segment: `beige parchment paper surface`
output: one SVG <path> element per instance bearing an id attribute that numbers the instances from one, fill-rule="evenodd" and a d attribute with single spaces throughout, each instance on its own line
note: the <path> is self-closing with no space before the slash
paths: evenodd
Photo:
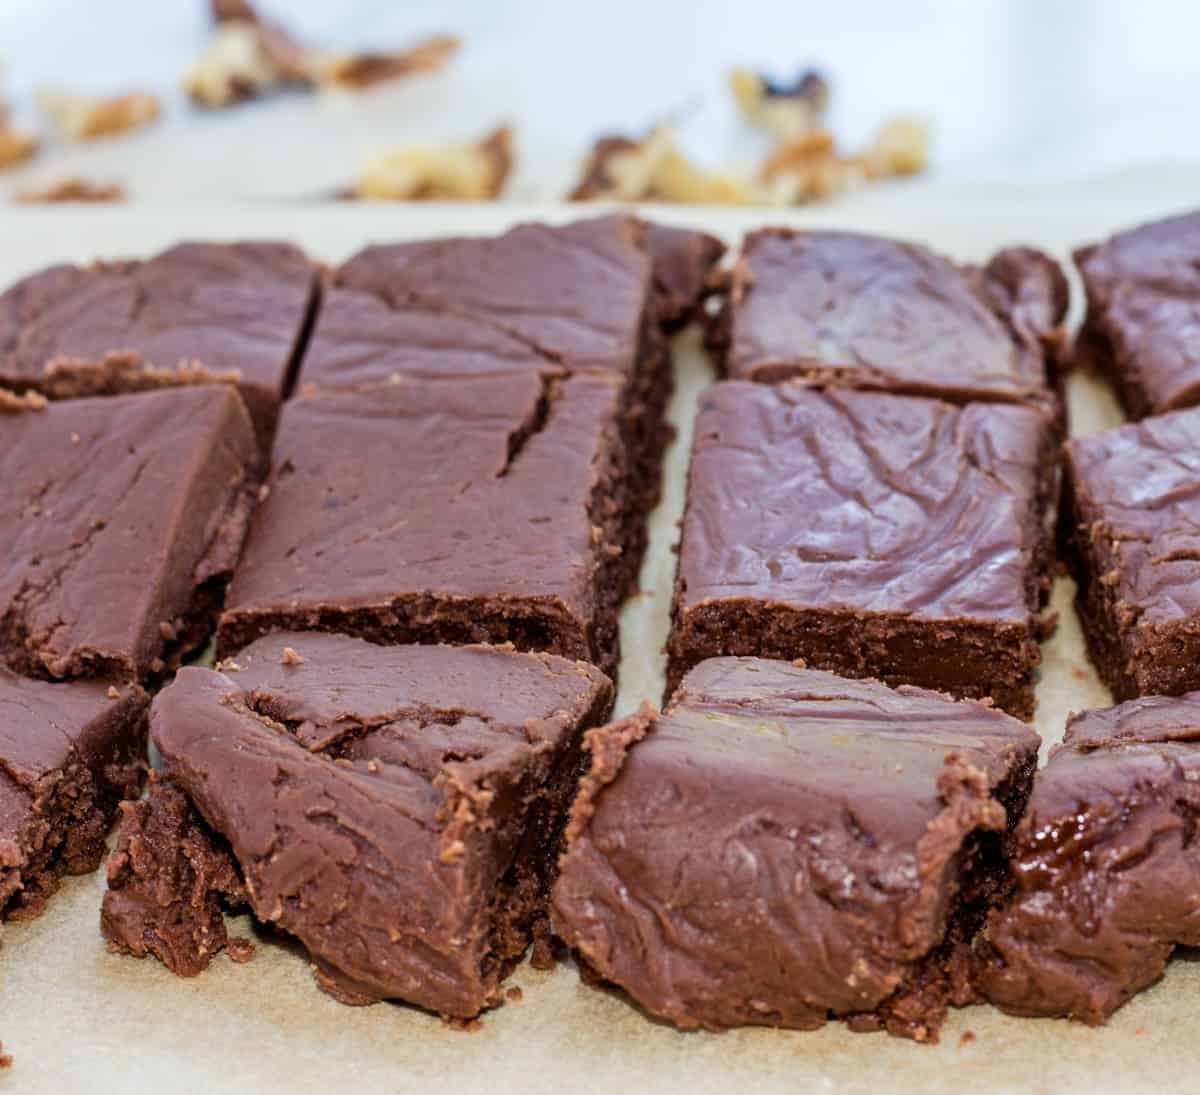
<path id="1" fill-rule="evenodd" d="M 97 930 L 103 873 L 67 881 L 41 920 L 6 926 L 0 954 L 0 1039 L 17 1060 L 0 1079 L 0 1092 L 184 1091 L 189 1092 L 447 1091 L 456 1093 L 688 1091 L 1168 1091 L 1200 1088 L 1200 962 L 1186 953 L 1174 961 L 1166 977 L 1098 1031 L 1060 1021 L 1011 1019 L 986 1006 L 953 1012 L 937 1048 L 848 1031 L 835 1023 L 814 1034 L 750 1029 L 719 1035 L 680 1032 L 648 1018 L 619 995 L 585 988 L 570 964 L 545 974 L 521 965 L 512 978 L 524 998 L 487 1015 L 477 1033 L 459 1033 L 411 1007 L 387 1004 L 358 1009 L 342 1006 L 315 989 L 302 950 L 261 935 L 256 960 L 242 967 L 221 956 L 196 980 L 176 980 L 159 963 L 109 955 Z M 337 262 L 368 241 L 499 230 L 521 219 L 566 219 L 587 211 L 563 206 L 213 208 L 38 211 L 0 215 L 0 283 L 53 261 L 145 254 L 183 238 L 285 237 L 295 239 L 323 261 Z M 962 259 L 981 259 L 1002 243 L 1033 242 L 1065 257 L 1071 248 L 1122 226 L 1180 209 L 1180 191 L 1166 186 L 1157 197 L 1123 191 L 1111 197 L 1041 188 L 942 195 L 912 187 L 863 196 L 831 209 L 786 215 L 704 210 L 647 210 L 663 219 L 705 227 L 733 241 L 747 228 L 778 222 L 854 228 L 910 237 Z M 652 518 L 652 544 L 641 575 L 641 592 L 625 606 L 619 714 L 661 695 L 662 662 L 692 414 L 697 396 L 713 375 L 692 331 L 677 340 L 678 389 L 671 410 L 680 435 L 668 454 L 664 498 Z M 1060 738 L 1068 711 L 1110 702 L 1084 656 L 1070 581 L 1060 579 L 1052 603 L 1062 622 L 1045 649 L 1036 726 L 1048 744 Z M 1073 433 L 1088 433 L 1121 420 L 1113 399 L 1094 379 L 1076 376 L 1069 385 Z"/>

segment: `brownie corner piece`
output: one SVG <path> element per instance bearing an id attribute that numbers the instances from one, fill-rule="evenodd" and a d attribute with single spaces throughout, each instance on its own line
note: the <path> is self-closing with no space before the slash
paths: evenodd
<path id="1" fill-rule="evenodd" d="M 260 507 L 226 601 L 217 639 L 222 657 L 270 630 L 339 630 L 380 642 L 513 642 L 516 646 L 594 662 L 610 673 L 618 662 L 617 606 L 634 582 L 645 536 L 641 481 L 618 422 L 623 388 L 617 377 L 601 374 L 564 375 L 525 373 L 433 379 L 402 378 L 373 392 L 315 392 L 290 401 L 282 416 L 267 501 Z M 363 474 L 363 468 L 404 469 L 402 490 L 388 473 Z"/>
<path id="2" fill-rule="evenodd" d="M 670 686 L 676 685 L 688 668 L 711 656 L 742 655 L 804 660 L 813 668 L 942 690 L 962 698 L 989 698 L 1019 718 L 1032 715 L 1041 623 L 1038 615 L 1049 593 L 1058 477 L 1054 426 L 1039 410 L 1013 404 L 956 404 L 870 392 L 724 381 L 702 396 L 692 453 L 668 652 Z"/>
<path id="3" fill-rule="evenodd" d="M 118 801 L 136 793 L 143 765 L 148 698 L 138 685 L 117 686 L 98 681 L 55 683 L 23 677 L 0 667 L 0 919 L 38 916 L 63 875 L 87 873 L 99 867 Z"/>
<path id="4" fill-rule="evenodd" d="M 679 330 L 698 316 L 712 289 L 712 273 L 728 249 L 723 241 L 705 232 L 648 221 L 645 230 L 645 245 L 652 258 L 654 294 L 659 325 L 667 334 Z"/>
<path id="5" fill-rule="evenodd" d="M 1011 849 L 1009 897 L 991 912 L 976 945 L 975 985 L 980 995 L 1009 1013 L 1024 1016 L 1069 1017 L 1095 1026 L 1162 975 L 1175 946 L 1200 946 L 1200 858 L 1194 836 L 1200 811 L 1200 693 L 1181 697 L 1147 697 L 1071 716 L 1063 744 L 1055 748 L 1046 767 L 1038 773 L 1026 813 L 1015 831 Z"/>
<path id="6" fill-rule="evenodd" d="M 1053 390 L 1067 300 L 1067 281 L 1054 259 L 1031 248 L 1007 248 L 981 268 L 960 266 L 920 246 L 888 238 L 845 232 L 768 228 L 747 234 L 710 341 L 722 352 L 724 372 L 730 377 L 769 382 L 796 378 L 819 384 L 938 397 L 959 403 L 975 400 L 1032 403 L 1054 415 L 1059 409 Z"/>
<path id="7" fill-rule="evenodd" d="M 314 633 L 280 634 L 260 639 L 217 670 L 184 668 L 154 702 L 150 733 L 162 759 L 163 776 L 146 804 L 130 805 L 106 902 L 105 930 L 116 949 L 156 954 L 179 972 L 197 972 L 225 939 L 220 907 L 245 900 L 256 917 L 296 936 L 309 950 L 321 987 L 346 1003 L 401 999 L 455 1019 L 469 1019 L 499 1000 L 499 983 L 533 940 L 545 940 L 547 892 L 580 768 L 582 733 L 607 717 L 613 695 L 610 680 L 587 664 L 495 647 L 377 646 L 355 638 Z"/>
<path id="8" fill-rule="evenodd" d="M 919 1040 L 935 1040 L 947 1006 L 969 1000 L 968 946 L 1004 879 L 1003 842 L 1024 804 L 1034 772 L 1039 739 L 1027 726 L 990 706 L 910 688 L 892 690 L 874 681 L 853 681 L 779 662 L 720 657 L 693 668 L 662 715 L 645 712 L 587 735 L 594 763 L 576 805 L 552 902 L 554 928 L 598 976 L 621 987 L 648 1011 L 686 1029 L 759 1025 L 811 1029 L 839 1017 L 856 1029 L 880 1029 Z"/>
<path id="9" fill-rule="evenodd" d="M 0 508 L 0 660 L 23 672 L 56 678 L 102 676 L 137 679 L 156 675 L 206 638 L 237 556 L 257 493 L 260 456 L 247 412 L 237 392 L 223 385 L 169 389 L 145 394 L 60 401 L 0 417 L 0 477 L 5 482 Z"/>
<path id="10" fill-rule="evenodd" d="M 1177 694 L 1200 689 L 1200 495 L 1200 407 L 1150 418 L 1067 443 L 1066 447 L 1065 522 L 1069 560 L 1078 584 L 1078 604 L 1091 657 L 1118 700 L 1149 694 Z"/>
<path id="11" fill-rule="evenodd" d="M 294 245 L 270 240 L 230 243 L 183 242 L 149 259 L 54 266 L 21 279 L 0 296 L 0 385 L 19 391 L 33 389 L 55 399 L 117 394 L 223 380 L 235 383 L 245 400 L 263 449 L 268 449 L 277 412 L 297 366 L 318 296 L 318 268 Z"/>
<path id="12" fill-rule="evenodd" d="M 1190 335 L 1200 303 L 1200 212 L 1192 212 L 1128 229 L 1104 241 L 1079 248 L 1074 255 L 1087 295 L 1087 311 L 1079 339 L 1080 354 L 1105 374 L 1116 389 L 1128 413 L 1136 418 L 1183 408 L 1200 402 L 1200 353 Z"/>

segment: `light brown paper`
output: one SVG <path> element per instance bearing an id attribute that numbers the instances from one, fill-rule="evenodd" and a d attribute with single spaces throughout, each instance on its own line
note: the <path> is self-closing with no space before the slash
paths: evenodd
<path id="1" fill-rule="evenodd" d="M 618 994 L 585 988 L 570 965 L 545 974 L 522 965 L 512 979 L 525 997 L 485 1016 L 481 1030 L 467 1035 L 405 1005 L 346 1008 L 316 990 L 301 949 L 261 936 L 256 960 L 242 967 L 221 956 L 200 978 L 179 981 L 156 962 L 108 955 L 97 929 L 103 875 L 68 881 L 40 921 L 8 925 L 0 958 L 0 1039 L 17 1060 L 0 1081 L 0 1092 L 441 1090 L 455 1093 L 827 1090 L 1150 1091 L 1185 1089 L 1200 1084 L 1200 1038 L 1192 1031 L 1200 1011 L 1200 965 L 1177 959 L 1164 979 L 1098 1031 L 1060 1021 L 1016 1020 L 983 1006 L 952 1013 L 938 1048 L 847 1031 L 836 1023 L 814 1033 L 743 1030 L 722 1035 L 682 1034 L 645 1016 Z M 286 237 L 328 261 L 337 261 L 366 242 L 453 232 L 491 232 L 531 216 L 563 220 L 586 210 L 563 208 L 335 208 L 166 211 L 60 210 L 1 216 L 0 283 L 52 261 L 149 252 L 182 238 Z M 1128 224 L 1173 210 L 1153 201 L 1084 199 L 1045 191 L 961 199 L 949 207 L 916 188 L 805 215 L 777 216 L 695 210 L 650 211 L 664 219 L 704 226 L 734 241 L 744 229 L 769 222 L 851 227 L 912 237 L 963 259 L 980 259 L 1002 243 L 1033 242 L 1058 253 Z M 641 573 L 642 592 L 625 608 L 619 713 L 661 696 L 664 641 L 693 407 L 711 372 L 693 331 L 678 341 L 679 386 L 671 411 L 680 433 L 668 456 L 664 500 L 653 517 L 651 550 Z M 1067 711 L 1109 702 L 1083 653 L 1069 581 L 1060 580 L 1053 599 L 1062 624 L 1046 646 L 1036 726 L 1049 743 L 1060 738 Z M 1120 420 L 1113 400 L 1097 382 L 1076 376 L 1069 390 L 1074 433 L 1090 432 Z"/>

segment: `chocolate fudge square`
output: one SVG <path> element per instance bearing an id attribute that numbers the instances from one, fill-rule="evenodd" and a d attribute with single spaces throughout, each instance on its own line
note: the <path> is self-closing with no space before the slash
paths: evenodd
<path id="1" fill-rule="evenodd" d="M 108 676 L 124 679 L 147 678 L 174 664 L 206 637 L 219 609 L 223 588 L 236 561 L 258 487 L 260 456 L 245 405 L 232 387 L 217 385 L 169 389 L 144 394 L 52 402 L 0 415 L 0 651 L 0 660 L 21 672 L 54 678 Z"/>
<path id="2" fill-rule="evenodd" d="M 1082 248 L 1074 254 L 1087 294 L 1087 313 L 1079 344 L 1080 356 L 1097 366 L 1113 382 L 1129 414 L 1136 418 L 1183 408 L 1200 402 L 1200 213 L 1189 213 L 1123 232 L 1102 243 Z"/>
<path id="3" fill-rule="evenodd" d="M 258 511 L 220 621 L 217 650 L 223 657 L 270 630 L 336 630 L 380 642 L 504 642 L 615 668 L 618 655 L 617 608 L 636 576 L 637 553 L 627 548 L 643 515 L 638 504 L 643 486 L 629 468 L 618 422 L 622 398 L 619 380 L 609 375 L 520 372 L 436 380 L 405 379 L 363 392 L 318 392 L 289 401 L 281 418 L 268 497 Z"/>
<path id="4" fill-rule="evenodd" d="M 1179 694 L 1200 688 L 1200 408 L 1148 419 L 1071 442 L 1066 446 L 1066 524 L 1069 556 L 1078 585 L 1078 604 L 1091 657 L 1118 700 L 1146 694 Z"/>
<path id="5" fill-rule="evenodd" d="M 1066 278 L 1052 258 L 1029 248 L 1001 250 L 984 268 L 961 267 L 919 246 L 889 239 L 844 232 L 800 231 L 778 228 L 749 233 L 732 274 L 727 300 L 718 321 L 715 342 L 724 349 L 724 370 L 729 377 L 769 382 L 796 377 L 818 384 L 941 397 L 959 403 L 977 400 L 1033 403 L 1053 408 L 1057 356 L 1068 299 Z"/>
<path id="6" fill-rule="evenodd" d="M 989 698 L 1014 715 L 1029 718 L 1034 708 L 1034 673 L 1040 659 L 1038 612 L 1048 593 L 1053 501 L 1058 479 L 1050 420 L 1033 408 L 996 404 L 957 406 L 939 401 L 855 391 L 819 391 L 794 383 L 771 386 L 727 380 L 701 397 L 692 457 L 669 644 L 671 685 L 707 657 L 729 654 L 805 660 L 812 668 L 944 690 L 961 698 Z"/>
<path id="7" fill-rule="evenodd" d="M 648 511 L 657 497 L 660 457 L 670 432 L 662 420 L 672 385 L 670 362 L 660 328 L 677 326 L 693 312 L 705 288 L 708 268 L 720 255 L 715 241 L 696 232 L 658 230 L 628 216 L 609 216 L 558 226 L 525 223 L 498 237 L 463 237 L 369 246 L 339 268 L 326 300 L 302 374 L 302 383 L 325 390 L 357 389 L 391 375 L 424 377 L 553 368 L 571 375 L 595 372 L 610 374 L 622 380 L 621 422 L 630 456 L 647 486 L 643 504 Z"/>
<path id="8" fill-rule="evenodd" d="M 584 738 L 593 760 L 568 825 L 568 846 L 551 900 L 555 928 L 599 977 L 623 987 L 643 1008 L 684 1028 L 756 1025 L 814 1029 L 830 1018 L 846 1018 L 856 1030 L 878 1029 L 920 1040 L 935 1040 L 948 1003 L 970 997 L 968 947 L 1004 876 L 1003 840 L 1025 804 L 1040 740 L 1028 727 L 988 705 L 955 701 L 934 692 L 845 679 L 781 662 L 721 657 L 694 668 L 661 717 L 648 712 L 591 732 Z"/>
<path id="9" fill-rule="evenodd" d="M 1026 813 L 1016 831 L 1011 860 L 1012 897 L 991 915 L 977 949 L 982 960 L 976 980 L 983 996 L 1010 1013 L 1027 1016 L 1066 1016 L 1095 1025 L 1161 976 L 1175 945 L 1200 946 L 1200 854 L 1194 837 L 1200 806 L 1200 693 L 1180 698 L 1146 697 L 1111 708 L 1072 716 L 1064 740 L 1038 775 Z"/>
<path id="10" fill-rule="evenodd" d="M 230 244 L 182 243 L 146 261 L 103 262 L 88 266 L 57 265 L 21 280 L 0 296 L 0 384 L 16 391 L 35 390 L 53 399 L 118 393 L 221 380 L 237 382 L 264 447 L 268 449 L 277 411 L 299 359 L 307 324 L 316 305 L 317 270 L 301 251 L 286 243 L 248 242 Z"/>
<path id="11" fill-rule="evenodd" d="M 220 905 L 231 896 L 247 901 L 255 916 L 297 937 L 311 953 L 319 985 L 349 1004 L 396 998 L 462 1020 L 499 1001 L 499 984 L 534 938 L 549 948 L 546 902 L 566 816 L 581 769 L 583 730 L 604 720 L 611 704 L 612 684 L 595 668 L 551 656 L 490 647 L 375 646 L 353 638 L 307 633 L 273 635 L 250 646 L 220 672 L 186 666 L 153 703 L 150 730 L 164 768 L 147 801 L 127 806 L 103 908 L 102 926 L 114 949 L 155 954 L 181 973 L 198 972 L 225 941 Z M 196 812 L 180 809 L 185 795 Z"/>
<path id="12" fill-rule="evenodd" d="M 120 801 L 137 793 L 145 745 L 147 696 L 137 685 L 114 686 L 101 681 L 54 683 L 26 678 L 0 667 L 0 918 L 25 919 L 38 915 L 64 875 L 94 871 L 103 857 L 106 837 Z"/>

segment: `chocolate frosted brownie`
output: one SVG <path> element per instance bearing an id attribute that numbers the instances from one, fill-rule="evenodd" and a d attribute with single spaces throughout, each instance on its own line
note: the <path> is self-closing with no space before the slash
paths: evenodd
<path id="1" fill-rule="evenodd" d="M 623 987 L 643 1008 L 684 1028 L 720 1029 L 749 1024 L 812 1029 L 832 1017 L 919 1040 L 935 1040 L 948 1003 L 967 998 L 968 944 L 1004 876 L 1003 840 L 1025 804 L 1040 741 L 1026 726 L 991 707 L 908 687 L 894 691 L 874 681 L 851 681 L 779 662 L 722 657 L 693 669 L 662 716 L 645 713 L 591 732 L 584 738 L 593 760 L 568 825 L 568 846 L 551 900 L 555 928 L 597 974 Z"/>
<path id="2" fill-rule="evenodd" d="M 1069 555 L 1079 588 L 1078 603 L 1090 652 L 1102 676 L 1119 700 L 1146 694 L 1177 694 L 1200 688 L 1200 408 L 1149 419 L 1071 442 L 1066 447 L 1066 520 Z"/>
<path id="3" fill-rule="evenodd" d="M 962 407 L 932 400 L 832 389 L 823 392 L 793 383 L 771 386 L 727 380 L 703 394 L 696 426 L 669 645 L 671 684 L 702 659 L 725 654 L 805 659 L 813 668 L 940 689 L 963 698 L 990 698 L 1011 713 L 1028 718 L 1034 707 L 1034 673 L 1040 659 L 1038 613 L 1049 589 L 1052 512 L 1058 481 L 1052 425 L 1040 411 L 1016 405 L 972 404 Z"/>
<path id="4" fill-rule="evenodd" d="M 402 379 L 369 392 L 316 392 L 288 402 L 282 416 L 267 500 L 258 510 L 241 564 L 229 589 L 218 635 L 218 652 L 226 655 L 272 629 L 340 631 L 383 642 L 508 642 L 614 668 L 618 657 L 617 606 L 636 576 L 642 483 L 628 468 L 618 420 L 622 388 L 616 378 L 598 373 L 566 376 L 549 371 L 435 380 Z"/>
<path id="5" fill-rule="evenodd" d="M 316 305 L 317 271 L 303 253 L 289 244 L 267 242 L 226 244 L 182 243 L 148 260 L 100 263 L 87 267 L 57 265 L 21 280 L 0 297 L 0 384 L 18 392 L 31 389 L 54 398 L 118 393 L 219 380 L 236 380 L 264 446 L 268 447 L 276 415 L 302 348 L 307 324 Z"/>
<path id="6" fill-rule="evenodd" d="M 646 243 L 652 258 L 655 303 L 660 326 L 666 331 L 675 331 L 696 318 L 712 287 L 710 280 L 715 266 L 725 254 L 726 246 L 720 239 L 701 232 L 648 222 L 646 229 Z"/>
<path id="7" fill-rule="evenodd" d="M 1175 945 L 1200 946 L 1200 855 L 1194 838 L 1200 810 L 1200 693 L 1179 698 L 1149 697 L 1071 717 L 1064 742 L 1038 775 L 1026 814 L 1016 831 L 1011 867 L 1013 894 L 1007 903 L 992 913 L 977 948 L 981 961 L 976 981 L 983 996 L 1014 1015 L 1066 1016 L 1096 1025 L 1162 974 Z"/>
<path id="8" fill-rule="evenodd" d="M 342 636 L 281 634 L 258 641 L 219 671 L 185 667 L 153 703 L 150 730 L 165 770 L 146 803 L 128 806 L 103 908 L 102 928 L 116 949 L 155 954 L 179 973 L 196 973 L 225 941 L 220 902 L 246 900 L 256 916 L 296 936 L 309 949 L 321 987 L 350 1004 L 397 998 L 463 1020 L 500 1001 L 498 985 L 534 937 L 549 947 L 545 901 L 565 816 L 581 770 L 581 733 L 607 716 L 612 685 L 597 669 L 558 658 L 487 647 L 377 646 Z"/>
<path id="9" fill-rule="evenodd" d="M 256 492 L 259 455 L 251 423 L 238 393 L 225 385 L 162 390 L 148 394 L 51 402 L 28 400 L 26 409 L 0 415 L 0 642 L 0 659 L 19 671 L 49 677 L 112 676 L 125 679 L 151 677 L 179 659 L 208 635 L 226 581 L 237 559 Z"/>
<path id="10" fill-rule="evenodd" d="M 0 919 L 38 916 L 63 875 L 89 873 L 99 865 L 118 801 L 136 794 L 145 744 L 147 695 L 136 685 L 115 686 L 100 682 L 53 683 L 21 677 L 0 666 Z"/>
<path id="11" fill-rule="evenodd" d="M 1103 243 L 1082 248 L 1074 254 L 1087 292 L 1088 310 L 1080 341 L 1081 356 L 1098 366 L 1115 385 L 1129 414 L 1138 418 L 1200 403 L 1200 344 L 1196 338 L 1200 322 L 1200 212 L 1164 220 L 1121 233 Z"/>
<path id="12" fill-rule="evenodd" d="M 889 239 L 841 232 L 776 229 L 747 234 L 713 338 L 724 351 L 724 370 L 730 377 L 771 382 L 794 377 L 818 384 L 936 396 L 958 403 L 978 400 L 1054 405 L 1055 365 L 1068 298 L 1067 282 L 1059 266 L 1045 254 L 1024 247 L 1001 251 L 983 268 L 961 267 L 921 247 Z"/>

